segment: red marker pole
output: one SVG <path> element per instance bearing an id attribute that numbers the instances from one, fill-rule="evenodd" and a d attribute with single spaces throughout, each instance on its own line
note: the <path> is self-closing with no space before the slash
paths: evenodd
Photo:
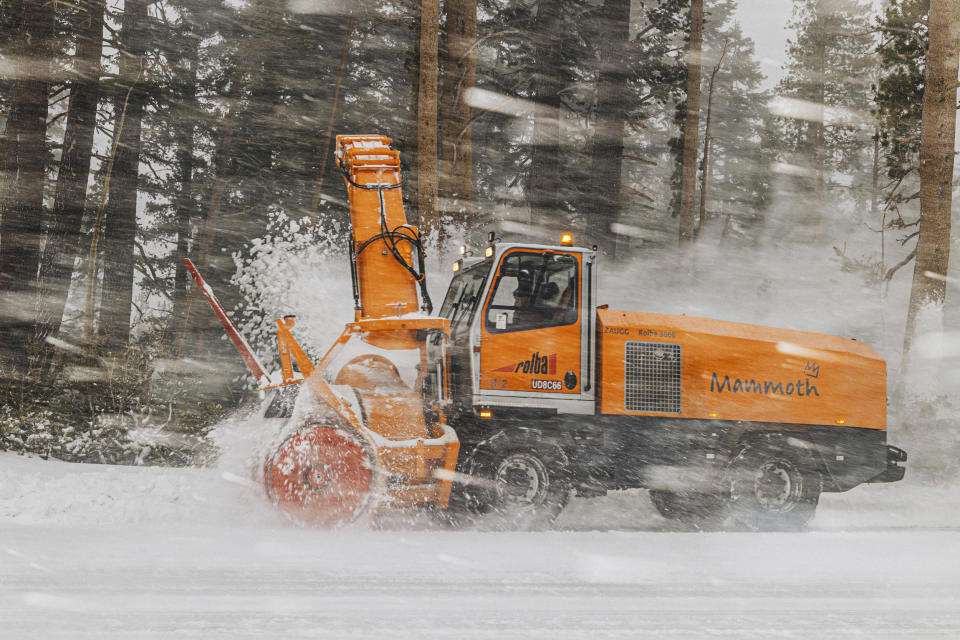
<path id="1" fill-rule="evenodd" d="M 254 376 L 258 384 L 263 385 L 269 383 L 269 377 L 249 345 L 227 314 L 209 286 L 205 282 L 197 269 L 190 259 L 184 257 L 183 261 L 189 272 L 197 284 L 200 291 L 206 299 L 223 326 L 228 336 L 239 352 L 244 361 Z"/>

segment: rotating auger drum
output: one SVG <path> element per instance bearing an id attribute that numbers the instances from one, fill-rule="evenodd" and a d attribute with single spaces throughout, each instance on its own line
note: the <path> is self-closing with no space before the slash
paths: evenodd
<path id="1" fill-rule="evenodd" d="M 277 507 L 292 520 L 301 524 L 322 527 L 332 527 L 352 522 L 369 510 L 376 474 L 375 459 L 368 446 L 364 446 L 357 435 L 342 428 L 327 426 L 320 426 L 300 430 L 288 437 L 268 459 L 264 467 L 264 478 L 267 494 Z"/>

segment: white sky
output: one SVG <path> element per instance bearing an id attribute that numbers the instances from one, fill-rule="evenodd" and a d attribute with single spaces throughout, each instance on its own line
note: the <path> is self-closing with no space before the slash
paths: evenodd
<path id="1" fill-rule="evenodd" d="M 773 88 L 781 77 L 782 66 L 786 59 L 785 48 L 787 39 L 793 34 L 786 27 L 792 13 L 793 5 L 792 0 L 739 0 L 737 10 L 738 19 L 745 34 L 756 42 L 756 54 L 761 63 L 761 71 L 768 77 L 762 86 L 768 89 Z M 873 4 L 879 7 L 883 0 L 873 0 Z"/>

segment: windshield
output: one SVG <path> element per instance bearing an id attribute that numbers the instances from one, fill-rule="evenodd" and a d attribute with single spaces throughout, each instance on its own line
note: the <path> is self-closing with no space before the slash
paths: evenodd
<path id="1" fill-rule="evenodd" d="M 569 254 L 513 252 L 504 259 L 493 285 L 490 303 L 487 308 L 486 327 L 491 333 L 523 330 L 570 324 L 577 321 L 577 260 Z"/>
<path id="2" fill-rule="evenodd" d="M 441 316 L 449 319 L 451 323 L 451 337 L 455 336 L 468 328 L 469 324 L 477 305 L 478 300 L 491 265 L 486 260 L 462 271 L 452 280 L 440 311 Z"/>

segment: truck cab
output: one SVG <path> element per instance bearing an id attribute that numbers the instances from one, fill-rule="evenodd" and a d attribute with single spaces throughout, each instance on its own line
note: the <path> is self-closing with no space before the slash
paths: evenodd
<path id="1" fill-rule="evenodd" d="M 597 250 L 574 247 L 567 236 L 560 246 L 490 242 L 480 258 L 461 257 L 439 313 L 450 322 L 449 342 L 438 335 L 428 357 L 435 392 L 462 444 L 451 504 L 465 506 L 467 512 L 509 514 L 510 526 L 548 524 L 562 509 L 569 494 L 600 495 L 611 489 L 646 488 L 662 516 L 698 527 L 716 526 L 730 516 L 754 529 L 789 529 L 801 527 L 813 516 L 821 491 L 844 491 L 864 482 L 887 482 L 902 479 L 905 453 L 885 443 L 885 362 L 865 344 L 839 337 L 703 318 L 597 308 Z"/>
<path id="2" fill-rule="evenodd" d="M 526 409 L 555 414 L 594 414 L 596 410 L 595 332 L 596 251 L 577 247 L 503 243 L 487 246 L 488 258 L 459 260 L 454 267 L 456 272 L 439 313 L 450 321 L 451 353 L 451 386 L 456 410 L 487 414 L 510 409 Z"/>

